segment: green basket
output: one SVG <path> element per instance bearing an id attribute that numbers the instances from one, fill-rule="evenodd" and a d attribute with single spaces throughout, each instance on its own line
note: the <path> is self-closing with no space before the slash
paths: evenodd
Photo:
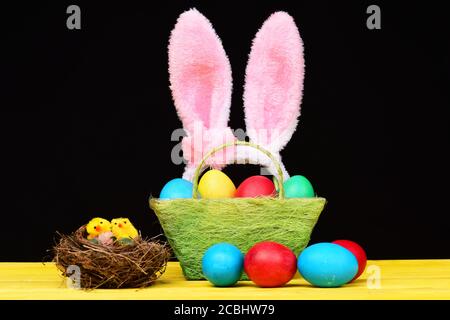
<path id="1" fill-rule="evenodd" d="M 197 168 L 193 180 L 193 199 L 159 200 L 155 198 L 150 198 L 150 206 L 156 214 L 167 238 L 174 252 L 180 263 L 184 275 L 187 280 L 196 280 L 205 279 L 202 273 L 201 263 L 204 252 L 211 246 L 217 243 L 224 242 L 230 243 L 236 246 L 245 254 L 255 243 L 263 241 L 273 241 L 286 245 L 297 255 L 307 246 L 313 229 L 326 203 L 326 199 L 318 197 L 312 198 L 284 198 L 283 179 L 283 174 L 279 163 L 270 152 L 257 145 L 242 141 L 237 141 L 233 143 L 225 144 L 211 150 L 203 159 Z M 211 199 L 198 199 L 198 180 L 208 158 L 220 150 L 233 145 L 242 145 L 255 148 L 267 155 L 275 165 L 279 178 L 274 180 L 278 187 L 278 197 Z M 247 276 L 243 273 L 242 280 L 247 280 Z"/>

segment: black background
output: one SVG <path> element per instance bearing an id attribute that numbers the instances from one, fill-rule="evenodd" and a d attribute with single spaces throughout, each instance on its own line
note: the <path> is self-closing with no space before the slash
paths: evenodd
<path id="1" fill-rule="evenodd" d="M 245 129 L 241 98 L 245 67 L 252 39 L 263 22 L 275 10 L 286 10 L 296 19 L 305 45 L 306 73 L 302 114 L 298 130 L 282 153 L 284 162 L 290 174 L 303 174 L 312 181 L 318 194 L 327 198 L 329 202 L 312 236 L 312 242 L 331 241 L 337 238 L 353 239 L 363 245 L 371 259 L 428 258 L 450 258 L 448 246 L 448 159 L 449 131 L 447 112 L 449 105 L 449 13 L 437 2 L 292 1 L 188 1 L 95 3 L 55 1 L 30 5 L 2 6 L 1 46 L 4 56 L 1 63 L 0 166 L 1 200 L 1 261 L 41 261 L 54 241 L 56 231 L 71 232 L 94 216 L 109 218 L 127 215 L 147 237 L 161 234 L 161 229 L 147 202 L 149 195 L 157 195 L 165 182 L 182 174 L 183 168 L 171 163 L 170 152 L 177 142 L 169 141 L 172 131 L 181 126 L 172 103 L 168 86 L 167 57 L 168 38 L 178 15 L 188 8 L 195 7 L 210 19 L 222 40 L 233 69 L 233 94 L 230 127 Z M 82 30 L 67 30 L 66 25 L 66 9 L 69 4 L 79 4 L 82 12 Z M 369 4 L 379 4 L 382 14 L 382 30 L 366 29 L 366 9 Z M 259 172 L 258 167 L 232 167 L 225 170 L 237 184 L 246 177 Z"/>

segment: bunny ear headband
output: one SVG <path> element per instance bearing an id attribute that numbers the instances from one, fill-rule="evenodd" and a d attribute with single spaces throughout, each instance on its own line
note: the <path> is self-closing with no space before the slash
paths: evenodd
<path id="1" fill-rule="evenodd" d="M 232 88 L 231 67 L 221 42 L 208 19 L 196 10 L 192 9 L 181 14 L 172 32 L 169 45 L 169 68 L 171 88 L 175 106 L 187 135 L 182 142 L 183 155 L 187 162 L 183 178 L 191 181 L 196 167 L 207 152 L 223 143 L 232 142 L 236 139 L 228 125 Z M 292 17 L 284 12 L 275 12 L 265 22 L 254 38 L 246 70 L 244 97 L 245 118 L 247 134 L 251 141 L 270 151 L 281 162 L 280 152 L 290 139 L 296 128 L 300 111 L 304 74 L 303 47 L 299 32 Z M 277 175 L 276 170 L 268 157 L 260 153 L 249 153 L 239 145 L 232 153 L 232 158 L 219 153 L 209 161 L 208 165 L 219 169 L 231 162 L 247 160 L 251 163 L 258 163 L 266 167 L 272 175 Z M 283 166 L 284 179 L 290 177 Z M 230 153 L 227 148 L 223 153 Z"/>

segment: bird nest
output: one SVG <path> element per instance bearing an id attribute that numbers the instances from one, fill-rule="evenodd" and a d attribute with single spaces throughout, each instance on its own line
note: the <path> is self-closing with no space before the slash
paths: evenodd
<path id="1" fill-rule="evenodd" d="M 73 278 L 74 265 L 79 268 L 79 283 L 81 288 L 91 289 L 98 288 L 142 288 L 150 285 L 165 272 L 166 265 L 170 257 L 170 251 L 167 245 L 154 239 L 143 239 L 139 236 L 129 244 L 124 245 L 116 241 L 114 245 L 108 246 L 91 242 L 86 237 L 87 235 L 85 225 L 70 235 L 59 234 L 60 238 L 58 243 L 53 248 L 54 256 L 53 260 L 64 276 Z"/>

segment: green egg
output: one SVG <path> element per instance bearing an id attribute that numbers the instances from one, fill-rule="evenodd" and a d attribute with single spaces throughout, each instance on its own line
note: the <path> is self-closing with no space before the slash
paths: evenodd
<path id="1" fill-rule="evenodd" d="M 92 239 L 90 239 L 89 242 L 90 242 L 97 245 L 99 244 L 98 239 L 94 238 Z"/>
<path id="2" fill-rule="evenodd" d="M 134 244 L 134 241 L 132 239 L 128 238 L 122 238 L 117 241 L 120 243 L 120 244 L 125 246 L 126 245 L 130 245 Z"/>
<path id="3" fill-rule="evenodd" d="M 295 175 L 290 178 L 284 182 L 283 187 L 284 185 L 285 198 L 310 198 L 316 196 L 312 185 L 309 180 L 305 177 L 300 175 Z"/>

